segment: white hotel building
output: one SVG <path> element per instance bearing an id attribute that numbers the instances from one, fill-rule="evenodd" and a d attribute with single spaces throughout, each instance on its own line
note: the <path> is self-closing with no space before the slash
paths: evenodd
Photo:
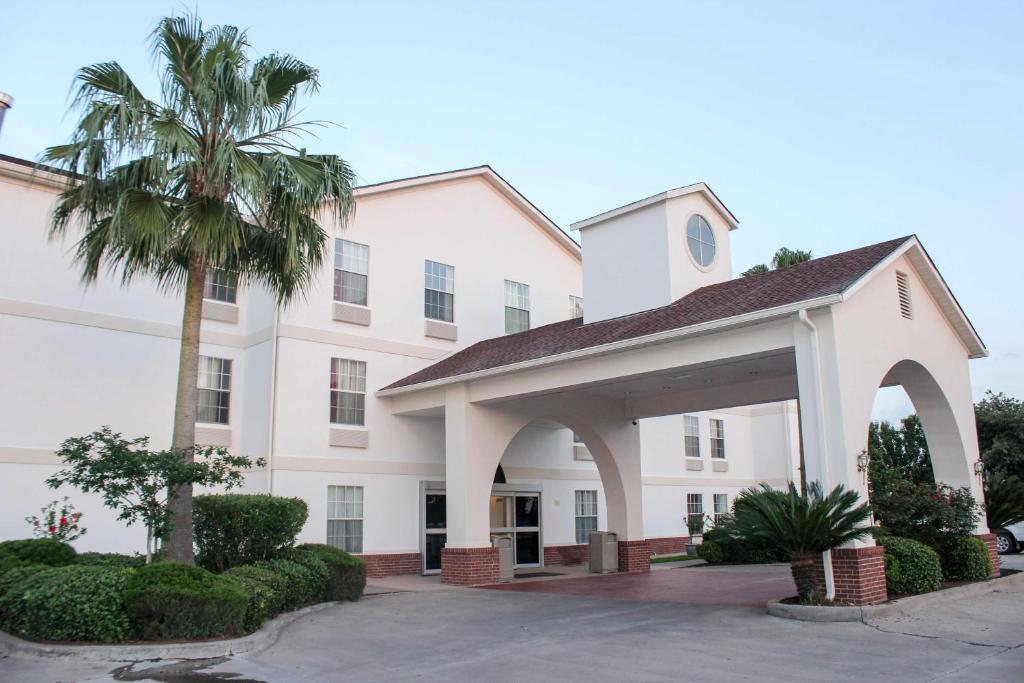
<path id="1" fill-rule="evenodd" d="M 372 574 L 437 572 L 446 535 L 444 422 L 430 416 L 396 416 L 376 391 L 477 342 L 581 316 L 585 305 L 609 310 L 602 318 L 629 312 L 633 301 L 621 301 L 624 277 L 643 282 L 664 255 L 624 252 L 600 267 L 585 298 L 581 247 L 488 166 L 359 187 L 354 216 L 347 226 L 325 224 L 335 255 L 305 299 L 281 309 L 265 290 L 237 287 L 222 273 L 210 274 L 202 329 L 199 442 L 266 459 L 266 468 L 247 476 L 246 491 L 302 497 L 309 505 L 309 519 L 300 540 L 331 543 L 366 557 Z M 113 276 L 85 289 L 69 256 L 71 244 L 50 243 L 46 238 L 49 215 L 63 179 L 24 160 L 0 156 L 0 207 L 5 252 L 0 277 L 0 490 L 0 539 L 27 537 L 24 517 L 63 493 L 83 512 L 87 535 L 76 543 L 80 550 L 138 551 L 143 531 L 124 527 L 96 499 L 74 491 L 50 492 L 43 482 L 59 465 L 53 451 L 63 439 L 108 425 L 128 436 L 149 435 L 157 448 L 170 443 L 182 300 L 142 281 L 125 288 Z M 782 486 L 795 475 L 798 459 L 796 406 L 792 401 L 641 420 L 644 533 L 654 552 L 680 551 L 687 536 L 687 515 L 724 513 L 739 490 L 763 481 Z M 517 568 L 580 562 L 589 530 L 607 528 L 604 490 L 588 449 L 560 424 L 536 420 L 518 433 L 501 456 L 490 503 L 492 532 L 513 535 Z M 677 246 L 689 271 L 676 286 L 679 293 L 733 277 L 728 240 L 737 220 L 702 183 L 684 191 L 696 240 Z"/>

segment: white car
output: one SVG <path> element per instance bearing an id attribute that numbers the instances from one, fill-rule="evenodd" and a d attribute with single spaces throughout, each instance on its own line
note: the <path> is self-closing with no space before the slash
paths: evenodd
<path id="1" fill-rule="evenodd" d="M 1001 530 L 996 531 L 996 546 L 999 554 L 1011 554 L 1020 552 L 1024 547 L 1024 522 L 1020 522 Z"/>

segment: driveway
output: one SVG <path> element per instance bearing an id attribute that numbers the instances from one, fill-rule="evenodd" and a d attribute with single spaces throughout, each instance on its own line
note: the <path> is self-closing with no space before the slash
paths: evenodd
<path id="1" fill-rule="evenodd" d="M 1024 677 L 1024 591 L 1016 589 L 944 604 L 910 619 L 887 619 L 868 624 L 813 624 L 768 617 L 762 607 L 698 605 L 507 590 L 451 589 L 434 591 L 381 594 L 318 612 L 287 628 L 274 646 L 259 653 L 218 661 L 144 664 L 114 675 L 115 665 L 83 664 L 69 661 L 0 659 L 0 680 L 22 682 L 142 680 L 197 683 L 210 681 L 307 683 L 311 681 L 673 681 L 751 681 L 764 682 L 837 681 L 925 681 L 1020 682 Z"/>

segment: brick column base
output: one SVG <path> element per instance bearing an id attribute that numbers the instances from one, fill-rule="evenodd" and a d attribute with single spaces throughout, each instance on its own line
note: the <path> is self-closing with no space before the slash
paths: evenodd
<path id="1" fill-rule="evenodd" d="M 472 586 L 494 584 L 499 582 L 499 549 L 495 547 L 486 547 L 462 548 L 443 548 L 441 552 L 441 582 L 448 584 L 466 586 Z"/>
<path id="2" fill-rule="evenodd" d="M 618 563 L 620 572 L 648 572 L 650 569 L 650 545 L 648 540 L 621 541 L 618 544 Z"/>
<path id="3" fill-rule="evenodd" d="M 991 578 L 998 578 L 1001 573 L 1001 560 L 996 547 L 996 534 L 989 533 L 976 535 L 975 537 L 981 539 L 987 546 L 992 565 L 992 569 Z"/>
<path id="4" fill-rule="evenodd" d="M 836 548 L 832 550 L 832 564 L 836 592 L 835 602 L 854 605 L 866 605 L 882 603 L 888 599 L 886 583 L 884 559 L 884 547 L 880 546 L 854 548 Z"/>

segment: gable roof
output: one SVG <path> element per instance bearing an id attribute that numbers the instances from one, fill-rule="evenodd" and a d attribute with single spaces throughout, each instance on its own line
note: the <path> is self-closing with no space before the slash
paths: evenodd
<path id="1" fill-rule="evenodd" d="M 699 332 L 706 328 L 729 324 L 741 324 L 792 313 L 801 308 L 839 303 L 844 294 L 880 265 L 918 243 L 916 237 L 908 236 L 816 259 L 783 269 L 702 287 L 666 306 L 611 319 L 584 324 L 582 318 L 558 322 L 519 333 L 481 341 L 385 387 L 378 393 L 385 395 L 424 384 L 435 385 L 462 377 L 577 352 L 611 350 L 625 342 L 657 339 L 659 335 L 684 331 Z"/>
<path id="2" fill-rule="evenodd" d="M 736 217 L 717 196 L 705 182 L 698 182 L 656 194 L 571 224 L 571 228 L 575 230 L 581 230 L 606 221 L 674 198 L 691 194 L 702 194 L 727 223 L 730 231 L 739 229 L 739 222 Z"/>
<path id="3" fill-rule="evenodd" d="M 485 181 L 501 195 L 507 199 L 534 223 L 551 237 L 564 249 L 577 259 L 581 259 L 581 248 L 572 238 L 499 174 L 487 164 L 473 167 L 411 177 L 356 187 L 353 191 L 354 197 L 369 197 L 385 193 L 410 189 L 469 178 L 479 178 Z"/>

